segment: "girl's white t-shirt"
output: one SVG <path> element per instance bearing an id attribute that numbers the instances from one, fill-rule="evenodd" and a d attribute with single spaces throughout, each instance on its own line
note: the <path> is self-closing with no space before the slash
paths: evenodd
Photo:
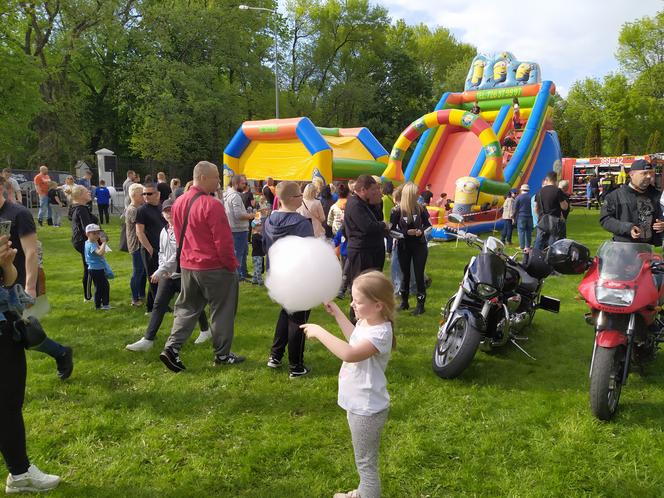
<path id="1" fill-rule="evenodd" d="M 345 410 L 358 415 L 370 415 L 381 412 L 389 407 L 390 399 L 387 389 L 387 383 L 385 371 L 391 355 L 393 331 L 391 323 L 387 322 L 372 326 L 367 325 L 364 320 L 360 320 L 353 331 L 348 344 L 353 345 L 362 340 L 368 340 L 379 352 L 362 361 L 353 363 L 343 362 L 339 374 L 338 397 L 338 405 Z"/>

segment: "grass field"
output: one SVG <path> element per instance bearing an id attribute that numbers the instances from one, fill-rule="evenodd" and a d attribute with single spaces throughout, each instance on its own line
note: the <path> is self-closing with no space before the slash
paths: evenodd
<path id="1" fill-rule="evenodd" d="M 129 307 L 130 257 L 118 251 L 108 255 L 117 277 L 111 284 L 111 311 L 98 312 L 82 300 L 80 257 L 69 244 L 69 229 L 42 228 L 38 231 L 44 244 L 48 291 L 53 311 L 42 321 L 51 338 L 74 347 L 76 366 L 71 380 L 58 381 L 53 360 L 39 353 L 29 352 L 28 390 L 25 410 L 30 458 L 45 471 L 62 475 L 65 482 L 51 496 L 122 496 L 329 497 L 336 491 L 355 489 L 357 482 L 345 413 L 335 404 L 339 362 L 318 343 L 308 343 L 304 360 L 313 370 L 308 377 L 290 380 L 285 370 L 276 372 L 265 366 L 279 307 L 269 300 L 264 289 L 242 284 L 233 351 L 248 356 L 242 365 L 213 369 L 211 346 L 187 344 L 181 353 L 188 370 L 175 376 L 158 361 L 159 346 L 149 353 L 129 353 L 123 346 L 139 338 L 148 322 L 142 311 Z M 400 315 L 397 324 L 398 346 L 387 371 L 392 404 L 381 447 L 381 472 L 385 497 L 500 496 L 664 496 L 663 424 L 664 412 L 664 376 L 660 357 L 644 378 L 634 374 L 623 391 L 620 413 L 612 424 L 594 420 L 588 405 L 588 371 L 594 332 L 583 322 L 584 304 L 574 299 L 580 276 L 550 278 L 544 293 L 562 299 L 560 315 L 538 312 L 525 347 L 537 360 L 530 360 L 510 346 L 492 356 L 479 352 L 470 368 L 457 380 L 445 381 L 435 376 L 430 366 L 440 307 L 455 290 L 472 249 L 448 243 L 431 248 L 427 270 L 433 278 L 425 316 Z M 597 212 L 578 209 L 571 216 L 568 234 L 595 249 L 606 236 L 597 222 Z M 321 309 L 313 311 L 311 321 L 335 328 Z M 173 321 L 168 315 L 156 342 L 161 347 Z M 117 242 L 118 219 L 108 233 Z"/>

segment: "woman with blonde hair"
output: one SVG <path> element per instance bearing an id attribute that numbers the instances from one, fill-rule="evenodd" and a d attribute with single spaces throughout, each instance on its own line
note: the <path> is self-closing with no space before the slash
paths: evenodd
<path id="1" fill-rule="evenodd" d="M 311 219 L 315 237 L 325 237 L 325 230 L 323 225 L 326 221 L 324 211 L 321 202 L 316 198 L 317 188 L 313 183 L 309 183 L 304 188 L 302 205 L 297 210 L 298 213 L 306 218 Z"/>
<path id="2" fill-rule="evenodd" d="M 85 229 L 88 224 L 98 224 L 98 219 L 92 212 L 89 204 L 91 200 L 91 195 L 89 190 L 83 186 L 79 185 L 74 185 L 71 190 L 71 199 L 72 203 L 70 208 L 69 217 L 71 221 L 72 237 L 71 241 L 74 248 L 81 255 L 83 268 L 83 274 L 82 283 L 85 302 L 92 300 L 91 287 L 92 281 L 88 270 L 88 266 L 85 259 L 84 248 L 87 237 Z"/>
<path id="3" fill-rule="evenodd" d="M 418 203 L 418 186 L 411 182 L 407 182 L 402 189 L 399 205 L 392 210 L 390 220 L 392 230 L 403 235 L 397 240 L 399 265 L 402 273 L 402 277 L 400 289 L 401 301 L 400 310 L 409 310 L 409 302 L 410 270 L 412 261 L 417 287 L 417 307 L 411 314 L 416 315 L 424 313 L 424 306 L 426 298 L 426 291 L 424 271 L 428 254 L 425 232 L 431 225 L 427 209 Z"/>

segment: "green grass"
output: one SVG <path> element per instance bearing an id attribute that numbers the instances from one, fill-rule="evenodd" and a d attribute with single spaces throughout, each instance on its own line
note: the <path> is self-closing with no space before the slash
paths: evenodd
<path id="1" fill-rule="evenodd" d="M 158 360 L 159 347 L 146 354 L 128 353 L 123 346 L 139 338 L 148 322 L 142 311 L 129 307 L 130 259 L 126 253 L 114 252 L 108 256 L 117 276 L 111 284 L 112 311 L 103 313 L 82 302 L 80 258 L 69 243 L 69 229 L 40 228 L 52 311 L 42 322 L 52 338 L 75 347 L 76 368 L 69 382 L 58 381 L 52 359 L 30 351 L 26 415 L 30 458 L 44 470 L 62 475 L 65 481 L 52 496 L 130 496 L 325 497 L 358 484 L 345 414 L 335 403 L 339 362 L 318 343 L 308 343 L 305 358 L 313 373 L 304 379 L 289 380 L 285 371 L 275 372 L 265 366 L 278 309 L 262 289 L 242 285 L 233 350 L 249 357 L 243 365 L 213 369 L 211 347 L 187 344 L 181 353 L 188 371 L 174 376 Z M 447 382 L 433 375 L 430 365 L 440 308 L 455 289 L 473 249 L 448 243 L 430 249 L 428 271 L 433 278 L 425 316 L 400 315 L 397 324 L 398 346 L 387 371 L 392 404 L 381 447 L 381 473 L 386 497 L 497 496 L 661 496 L 664 488 L 664 460 L 661 455 L 664 396 L 661 357 L 649 370 L 648 377 L 632 376 L 623 392 L 620 413 L 612 424 L 595 421 L 588 407 L 588 370 L 594 331 L 583 322 L 584 303 L 574 300 L 579 276 L 549 278 L 544 293 L 562 299 L 560 315 L 538 312 L 525 347 L 537 360 L 530 360 L 511 347 L 490 355 L 480 352 L 461 378 Z M 594 249 L 607 236 L 597 224 L 597 213 L 579 209 L 572 214 L 568 233 Z M 310 319 L 336 331 L 327 315 L 318 308 Z M 169 331 L 173 318 L 168 314 L 157 341 L 161 346 Z M 110 236 L 117 242 L 118 223 L 115 219 Z"/>

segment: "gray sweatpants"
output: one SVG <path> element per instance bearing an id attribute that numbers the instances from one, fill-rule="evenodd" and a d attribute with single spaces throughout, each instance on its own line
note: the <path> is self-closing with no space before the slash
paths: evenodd
<path id="1" fill-rule="evenodd" d="M 388 416 L 388 408 L 378 413 L 367 416 L 347 412 L 347 416 L 352 439 L 356 466 L 360 479 L 358 493 L 361 498 L 381 498 L 381 487 L 378 469 L 378 457 L 381 433 Z"/>
<path id="2" fill-rule="evenodd" d="M 212 342 L 215 355 L 224 356 L 230 352 L 234 334 L 234 322 L 238 301 L 239 286 L 237 273 L 221 269 L 197 271 L 182 269 L 181 284 L 181 291 L 175 303 L 173 328 L 165 346 L 178 352 L 191 335 L 199 316 L 205 305 L 209 303 L 210 319 L 210 329 L 212 337 Z"/>

